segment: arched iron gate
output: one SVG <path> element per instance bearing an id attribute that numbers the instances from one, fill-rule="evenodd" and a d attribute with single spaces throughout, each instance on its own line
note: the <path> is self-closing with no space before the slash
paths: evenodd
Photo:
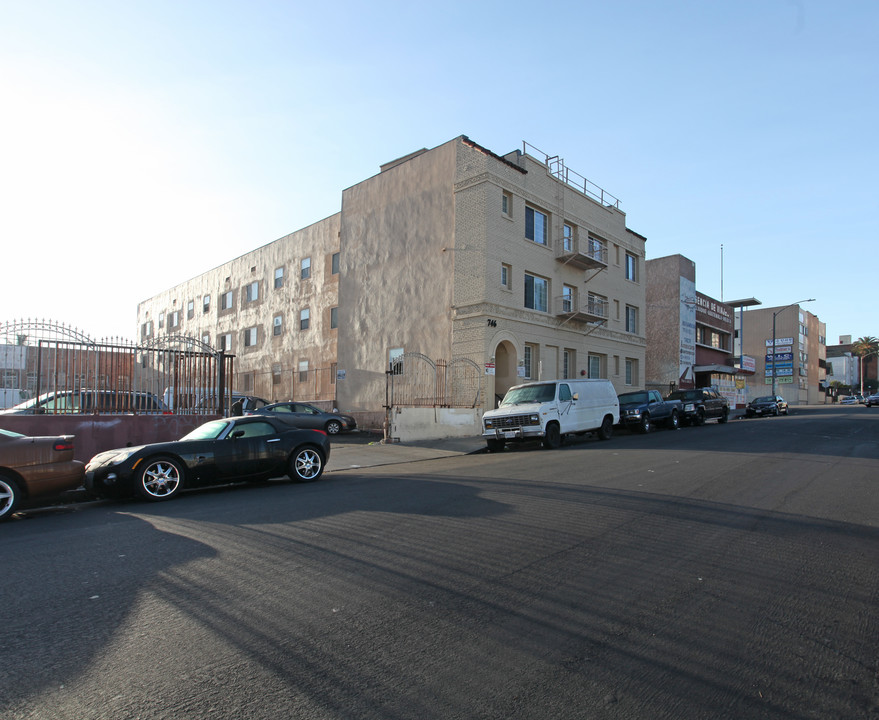
<path id="1" fill-rule="evenodd" d="M 458 357 L 449 362 L 441 359 L 435 362 L 421 353 L 411 352 L 395 358 L 386 372 L 386 408 L 401 407 L 476 407 L 479 403 L 481 388 L 481 377 L 479 365 L 469 358 Z"/>

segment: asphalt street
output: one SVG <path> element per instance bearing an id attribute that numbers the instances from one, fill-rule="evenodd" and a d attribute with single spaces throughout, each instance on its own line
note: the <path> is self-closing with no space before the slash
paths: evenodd
<path id="1" fill-rule="evenodd" d="M 282 482 L 190 492 L 169 503 L 106 502 L 61 506 L 26 514 L 0 527 L 3 556 L 3 622 L 0 626 L 0 714 L 4 719 L 183 718 L 639 718 L 879 718 L 879 411 L 860 407 L 795 408 L 789 417 L 744 420 L 641 435 L 619 432 L 608 443 L 585 437 L 552 452 L 533 447 L 470 455 L 465 447 L 424 448 L 436 454 L 420 459 L 412 448 L 353 443 L 319 483 L 300 485 Z"/>

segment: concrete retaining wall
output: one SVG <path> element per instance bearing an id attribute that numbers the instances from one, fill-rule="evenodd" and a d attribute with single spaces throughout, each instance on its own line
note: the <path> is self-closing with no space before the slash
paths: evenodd
<path id="1" fill-rule="evenodd" d="M 395 408 L 391 417 L 390 437 L 401 442 L 407 442 L 454 437 L 477 436 L 481 434 L 481 410 L 468 408 Z"/>

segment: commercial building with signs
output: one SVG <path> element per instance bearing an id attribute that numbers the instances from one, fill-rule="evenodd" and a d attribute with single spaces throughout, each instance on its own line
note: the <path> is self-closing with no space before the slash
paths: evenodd
<path id="1" fill-rule="evenodd" d="M 615 197 L 529 145 L 501 157 L 462 136 L 432 149 L 421 150 L 383 165 L 378 174 L 342 191 L 340 212 L 152 297 L 138 305 L 138 320 L 143 340 L 161 333 L 187 335 L 236 355 L 236 388 L 274 400 L 290 398 L 325 401 L 352 411 L 375 411 L 387 403 L 388 374 L 407 374 L 417 364 L 446 367 L 460 360 L 476 372 L 479 407 L 491 407 L 511 385 L 528 380 L 574 377 L 609 377 L 619 390 L 645 385 L 645 238 L 630 229 Z"/>
<path id="2" fill-rule="evenodd" d="M 738 351 L 756 359 L 755 375 L 747 381 L 750 395 L 772 394 L 772 386 L 790 404 L 823 404 L 825 400 L 826 371 L 827 365 L 826 355 L 825 324 L 797 303 L 788 306 L 737 310 L 737 324 L 745 328 Z"/>
<path id="3" fill-rule="evenodd" d="M 665 392 L 677 388 L 683 389 L 712 386 L 729 399 L 733 407 L 745 404 L 743 373 L 738 369 L 734 352 L 734 312 L 732 307 L 697 291 L 695 262 L 677 254 L 646 261 L 647 338 L 646 386 Z"/>

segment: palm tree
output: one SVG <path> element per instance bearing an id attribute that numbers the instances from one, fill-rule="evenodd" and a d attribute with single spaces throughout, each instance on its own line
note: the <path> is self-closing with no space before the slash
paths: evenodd
<path id="1" fill-rule="evenodd" d="M 861 393 L 863 396 L 864 384 L 864 377 L 866 373 L 866 367 L 870 358 L 879 354 L 879 339 L 872 336 L 864 336 L 856 340 L 852 345 L 852 352 L 861 359 L 861 363 L 862 367 L 859 372 L 861 383 Z"/>

